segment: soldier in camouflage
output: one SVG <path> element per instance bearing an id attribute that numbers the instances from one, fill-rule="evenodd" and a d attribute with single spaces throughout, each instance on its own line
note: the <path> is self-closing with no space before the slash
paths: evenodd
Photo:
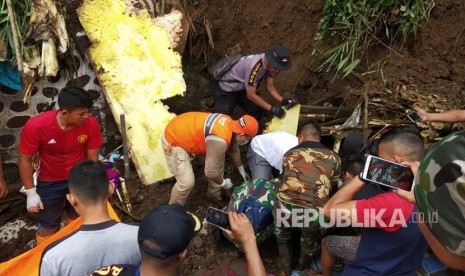
<path id="1" fill-rule="evenodd" d="M 230 200 L 229 205 L 225 207 L 224 212 L 237 211 L 241 202 L 253 194 L 253 193 L 259 184 L 262 180 L 256 180 L 252 182 L 246 181 L 242 184 L 235 188 Z M 265 182 L 263 187 L 256 196 L 256 199 L 265 207 L 272 210 L 277 200 L 277 193 L 279 186 L 279 179 L 273 179 Z M 255 233 L 257 245 L 259 245 L 273 234 L 273 223 L 271 223 L 259 231 Z M 236 247 L 242 250 L 242 245 L 236 242 L 232 242 L 236 245 Z M 226 234 L 225 238 L 229 238 Z"/>
<path id="2" fill-rule="evenodd" d="M 436 256 L 448 267 L 465 271 L 465 160 L 465 130 L 451 134 L 444 138 L 435 145 L 426 156 L 421 164 L 415 179 L 416 185 L 414 193 L 414 197 L 407 192 L 399 191 L 397 193 L 415 203 L 415 199 L 419 210 L 422 217 L 418 217 L 420 229 Z M 409 164 L 414 172 L 416 172 L 415 168 L 419 168 L 413 164 Z"/>
<path id="3" fill-rule="evenodd" d="M 320 143 L 321 137 L 319 125 L 311 121 L 309 124 L 303 125 L 298 133 L 298 139 L 299 145 L 291 149 L 284 155 L 283 166 L 283 179 L 278 194 L 278 203 L 275 208 L 275 227 L 274 231 L 278 242 L 278 247 L 281 258 L 286 274 L 290 274 L 292 261 L 292 248 L 293 228 L 287 227 L 277 224 L 278 217 L 287 212 L 298 209 L 304 210 L 309 209 L 319 210 L 328 201 L 331 187 L 337 187 L 341 171 L 341 158 L 334 152 Z M 319 252 L 319 247 L 323 231 L 317 219 L 300 227 L 301 237 L 300 241 L 301 245 L 298 270 L 303 270 Z"/>

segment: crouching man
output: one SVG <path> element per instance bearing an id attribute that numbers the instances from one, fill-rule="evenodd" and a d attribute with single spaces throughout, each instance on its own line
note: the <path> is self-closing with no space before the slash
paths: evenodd
<path id="1" fill-rule="evenodd" d="M 278 194 L 279 201 L 275 209 L 275 235 L 277 239 L 279 252 L 285 273 L 290 276 L 292 268 L 294 250 L 292 246 L 293 230 L 297 229 L 301 232 L 300 245 L 300 255 L 297 270 L 303 270 L 310 265 L 311 261 L 319 252 L 323 230 L 320 225 L 318 215 L 309 221 L 295 217 L 298 213 L 303 215 L 311 211 L 316 215 L 328 200 L 331 187 L 336 187 L 341 171 L 341 161 L 339 156 L 330 149 L 321 144 L 321 134 L 319 125 L 311 122 L 302 126 L 298 132 L 298 145 L 285 153 L 283 163 L 283 179 Z M 295 221 L 303 222 L 300 226 L 291 224 Z"/>

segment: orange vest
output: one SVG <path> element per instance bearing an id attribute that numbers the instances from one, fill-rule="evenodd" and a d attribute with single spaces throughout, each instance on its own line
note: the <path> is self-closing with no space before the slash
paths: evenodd
<path id="1" fill-rule="evenodd" d="M 226 141 L 228 149 L 229 148 L 233 134 L 229 127 L 229 123 L 232 119 L 229 116 L 217 113 L 191 112 L 186 112 L 172 119 L 165 128 L 164 136 L 167 143 L 172 146 L 177 146 L 182 148 L 188 152 L 197 155 L 201 155 L 206 154 L 206 145 L 205 138 L 209 135 L 215 135 Z"/>

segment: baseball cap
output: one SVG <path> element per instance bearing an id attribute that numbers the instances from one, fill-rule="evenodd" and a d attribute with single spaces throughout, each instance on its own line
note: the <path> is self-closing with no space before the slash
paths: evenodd
<path id="1" fill-rule="evenodd" d="M 291 62 L 289 53 L 286 47 L 281 44 L 276 44 L 272 49 L 268 50 L 265 52 L 265 56 L 270 65 L 282 71 L 283 71 L 287 70 L 291 68 Z"/>
<path id="2" fill-rule="evenodd" d="M 229 123 L 230 128 L 232 132 L 241 134 L 245 134 L 251 137 L 254 137 L 258 132 L 258 124 L 257 120 L 253 117 L 249 115 L 245 115 L 237 120 L 231 120 Z"/>
<path id="3" fill-rule="evenodd" d="M 197 235 L 201 228 L 201 222 L 196 216 L 185 211 L 183 207 L 179 204 L 170 204 L 156 207 L 144 217 L 139 226 L 138 235 L 138 240 L 140 249 L 150 256 L 161 259 L 164 259 L 185 250 L 189 244 L 193 237 Z M 154 243 L 156 248 L 152 248 L 144 244 L 144 241 L 149 241 Z"/>
<path id="4" fill-rule="evenodd" d="M 415 179 L 416 186 L 414 192 L 418 208 L 424 218 L 424 222 L 442 245 L 454 254 L 459 255 L 465 253 L 465 146 L 465 131 L 460 131 L 452 134 L 445 137 L 434 146 L 428 153 L 421 164 Z"/>

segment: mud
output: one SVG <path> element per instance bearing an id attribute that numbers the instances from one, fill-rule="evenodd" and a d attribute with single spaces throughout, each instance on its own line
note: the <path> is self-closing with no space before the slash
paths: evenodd
<path id="1" fill-rule="evenodd" d="M 190 36 L 183 60 L 187 91 L 185 97 L 167 100 L 170 110 L 177 113 L 193 110 L 210 110 L 212 103 L 206 67 L 224 54 L 261 52 L 277 43 L 283 43 L 290 49 L 293 65 L 292 69 L 279 75 L 276 79 L 277 87 L 287 96 L 297 96 L 302 103 L 319 105 L 331 100 L 340 105 L 352 105 L 357 102 L 362 91 L 396 90 L 400 86 L 414 87 L 423 94 L 435 93 L 444 99 L 449 108 L 463 108 L 465 99 L 465 27 L 457 22 L 465 22 L 465 3 L 461 0 L 438 0 L 426 27 L 414 37 L 410 37 L 406 42 L 393 45 L 391 49 L 379 46 L 371 48 L 354 74 L 343 80 L 333 81 L 331 74 L 314 72 L 317 65 L 311 54 L 314 48 L 313 38 L 321 13 L 323 0 L 313 1 L 250 1 L 244 0 L 222 1 L 201 0 L 187 2 L 187 9 L 196 31 L 195 36 Z M 230 243 L 216 244 L 210 229 L 206 229 L 192 244 L 189 257 L 183 267 L 182 274 L 190 274 L 200 268 L 211 269 L 224 261 L 241 255 Z M 131 217 L 120 211 L 122 221 L 133 222 L 142 217 L 155 206 L 168 203 L 173 180 L 150 186 L 143 186 L 137 178 L 127 181 L 133 212 Z M 207 185 L 203 174 L 202 157 L 195 160 L 196 183 L 185 208 L 203 218 L 208 206 L 215 205 L 205 197 Z M 0 225 L 22 218 L 29 225 L 33 225 L 36 218 L 26 212 L 24 198 L 12 191 L 10 197 L 17 197 L 17 201 L 10 201 L 6 204 L 0 199 Z M 34 231 L 23 228 L 17 240 L 0 244 L 0 261 L 4 261 L 28 249 L 28 244 L 33 238 Z M 272 238 L 259 249 L 268 273 L 279 274 L 279 258 L 275 242 Z M 214 49 L 209 46 L 204 24 L 206 18 L 212 25 Z M 76 15 L 70 15 L 70 34 L 80 30 Z M 233 175 L 234 182 L 239 183 L 239 176 L 231 164 L 227 166 L 226 175 Z M 75 9 L 81 1 L 69 1 L 68 9 Z M 368 66 L 375 63 L 384 64 L 378 69 Z M 260 92 L 267 99 L 267 94 L 261 87 Z"/>

